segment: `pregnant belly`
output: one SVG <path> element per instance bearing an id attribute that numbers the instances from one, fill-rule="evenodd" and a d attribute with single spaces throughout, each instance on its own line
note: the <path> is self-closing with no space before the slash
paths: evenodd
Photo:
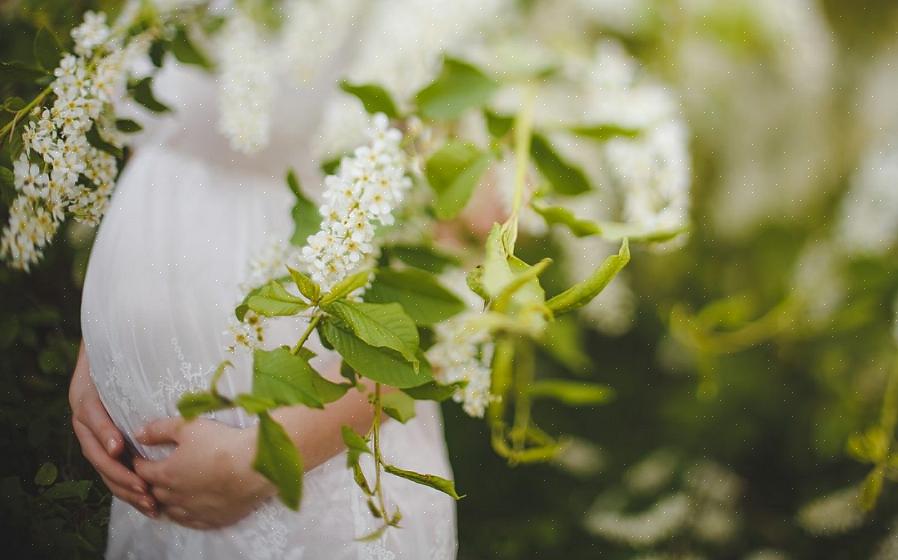
<path id="1" fill-rule="evenodd" d="M 251 368 L 249 356 L 242 352 L 232 356 L 225 349 L 230 341 L 226 331 L 250 257 L 273 238 L 285 238 L 289 229 L 289 193 L 278 184 L 266 189 L 263 181 L 221 173 L 202 162 L 151 150 L 139 154 L 125 170 L 94 244 L 86 277 L 82 303 L 82 329 L 93 379 L 113 420 L 129 436 L 148 421 L 177 414 L 176 403 L 182 392 L 206 388 L 212 371 L 225 358 L 236 365 L 224 380 L 223 389 L 229 392 L 248 391 Z M 228 411 L 219 418 L 237 426 L 245 423 L 247 418 Z M 149 456 L 162 453 L 135 446 Z"/>

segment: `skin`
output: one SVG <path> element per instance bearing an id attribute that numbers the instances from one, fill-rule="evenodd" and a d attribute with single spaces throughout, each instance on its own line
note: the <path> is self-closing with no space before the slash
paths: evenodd
<path id="1" fill-rule="evenodd" d="M 165 418 L 150 423 L 134 436 L 143 445 L 174 445 L 176 449 L 164 460 L 151 461 L 138 457 L 133 459 L 134 471 L 123 465 L 124 438 L 108 416 L 89 374 L 86 355 L 82 346 L 70 390 L 74 428 L 84 454 L 101 476 L 112 493 L 149 517 L 165 516 L 181 525 L 200 530 L 219 528 L 234 524 L 253 511 L 258 504 L 276 493 L 275 488 L 251 467 L 255 455 L 256 427 L 239 429 L 209 419 L 198 419 L 188 423 L 180 418 Z M 321 410 L 298 407 L 281 408 L 271 415 L 283 425 L 302 455 L 305 470 L 309 471 L 345 449 L 340 431 L 341 425 L 349 425 L 359 433 L 366 433 L 372 422 L 373 412 L 365 392 L 351 390 L 345 397 Z M 327 372 L 329 377 L 338 376 L 337 372 Z"/>

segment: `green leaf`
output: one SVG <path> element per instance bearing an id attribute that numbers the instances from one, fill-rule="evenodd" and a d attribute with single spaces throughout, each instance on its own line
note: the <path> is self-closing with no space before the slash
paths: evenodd
<path id="1" fill-rule="evenodd" d="M 339 300 L 325 306 L 325 310 L 343 321 L 364 342 L 371 346 L 389 348 L 399 353 L 416 368 L 419 364 L 416 354 L 419 344 L 419 336 L 414 322 L 397 303 L 380 304 L 376 303 L 363 303 Z"/>
<path id="2" fill-rule="evenodd" d="M 434 273 L 442 272 L 448 266 L 456 266 L 460 265 L 460 260 L 456 257 L 433 247 L 422 245 L 394 245 L 383 248 L 389 257 L 395 257 L 410 266 L 414 267 Z"/>
<path id="3" fill-rule="evenodd" d="M 641 132 L 639 129 L 612 124 L 599 124 L 601 125 L 579 126 L 571 127 L 570 130 L 575 134 L 594 140 L 601 141 L 605 141 L 616 138 L 634 138 L 639 136 Z"/>
<path id="4" fill-rule="evenodd" d="M 345 297 L 360 288 L 366 285 L 371 274 L 371 270 L 363 270 L 345 278 L 332 287 L 330 291 L 321 298 L 320 305 L 324 306 L 337 300 Z"/>
<path id="5" fill-rule="evenodd" d="M 445 320 L 464 310 L 466 306 L 461 300 L 439 283 L 435 276 L 425 271 L 412 269 L 400 270 L 381 269 L 378 273 L 372 285 L 365 293 L 365 300 L 376 303 L 387 303 L 394 302 L 400 304 L 407 314 L 419 325 L 431 325 Z"/>
<path id="6" fill-rule="evenodd" d="M 205 413 L 212 412 L 233 406 L 216 394 L 209 392 L 191 392 L 182 394 L 177 404 L 178 409 L 182 417 L 188 420 L 191 420 Z"/>
<path id="7" fill-rule="evenodd" d="M 49 72 L 53 72 L 58 65 L 63 53 L 63 49 L 55 35 L 47 28 L 41 28 L 35 36 L 33 47 L 34 58 L 40 67 Z"/>
<path id="8" fill-rule="evenodd" d="M 508 308 L 515 296 L 520 294 L 524 296 L 518 298 L 520 304 L 525 306 L 541 304 L 545 302 L 545 293 L 538 281 L 538 277 L 552 262 L 551 258 L 545 258 L 531 267 L 516 257 L 510 257 L 510 263 L 515 276 L 513 280 L 506 285 L 495 299 L 492 307 L 497 311 L 503 312 Z"/>
<path id="9" fill-rule="evenodd" d="M 320 168 L 322 172 L 326 175 L 333 175 L 337 173 L 339 169 L 341 163 L 344 156 L 336 156 L 324 161 L 320 164 Z"/>
<path id="10" fill-rule="evenodd" d="M 500 115 L 489 110 L 484 110 L 484 115 L 488 130 L 493 137 L 498 138 L 503 137 L 509 133 L 513 127 L 514 123 L 514 117 L 504 115 Z"/>
<path id="11" fill-rule="evenodd" d="M 417 374 L 409 362 L 398 353 L 388 348 L 371 346 L 359 338 L 345 325 L 333 320 L 324 320 L 319 326 L 324 339 L 336 349 L 347 363 L 359 374 L 375 381 L 399 388 L 418 386 L 431 380 L 432 374 L 429 364 L 421 353 L 417 356 L 421 366 Z"/>
<path id="12" fill-rule="evenodd" d="M 399 118 L 399 113 L 393 100 L 389 93 L 383 88 L 375 84 L 352 84 L 347 81 L 340 82 L 340 88 L 344 91 L 358 98 L 362 103 L 366 111 L 370 114 L 383 113 L 390 118 Z"/>
<path id="13" fill-rule="evenodd" d="M 347 448 L 347 467 L 349 468 L 358 463 L 359 456 L 364 453 L 371 454 L 371 451 L 366 440 L 355 432 L 351 427 L 344 425 L 341 428 L 342 439 Z"/>
<path id="14" fill-rule="evenodd" d="M 506 286 L 515 278 L 508 261 L 509 254 L 504 244 L 502 228 L 499 224 L 494 224 L 488 237 L 485 247 L 486 254 L 479 277 L 479 288 L 491 299 L 499 295 Z"/>
<path id="15" fill-rule="evenodd" d="M 457 500 L 461 498 L 457 493 L 453 482 L 435 475 L 417 473 L 412 471 L 406 470 L 390 465 L 384 465 L 385 471 L 396 476 L 409 480 L 416 483 L 430 487 L 446 494 Z"/>
<path id="16" fill-rule="evenodd" d="M 415 416 L 415 399 L 400 391 L 385 393 L 381 398 L 381 404 L 385 413 L 403 424 Z"/>
<path id="17" fill-rule="evenodd" d="M 142 126 L 134 120 L 128 119 L 116 119 L 116 128 L 120 131 L 124 133 L 134 133 L 142 131 Z"/>
<path id="18" fill-rule="evenodd" d="M 415 100 L 421 115 L 433 119 L 454 119 L 461 115 L 465 110 L 486 104 L 499 87 L 497 83 L 475 67 L 459 60 L 446 57 L 444 61 L 441 73 L 435 80 L 416 95 Z"/>
<path id="19" fill-rule="evenodd" d="M 148 76 L 138 81 L 131 90 L 133 99 L 140 104 L 152 112 L 161 113 L 172 110 L 166 105 L 157 100 L 152 91 L 152 77 Z"/>
<path id="20" fill-rule="evenodd" d="M 355 371 L 345 361 L 341 361 L 341 367 L 340 372 L 341 376 L 348 380 L 353 386 L 357 385 L 358 381 L 358 377 Z"/>
<path id="21" fill-rule="evenodd" d="M 156 39 L 151 45 L 149 49 L 149 56 L 152 63 L 156 68 L 161 68 L 163 64 L 165 55 L 167 48 L 167 42 L 163 39 Z"/>
<path id="22" fill-rule="evenodd" d="M 425 171 L 429 183 L 437 195 L 434 207 L 437 216 L 442 219 L 449 219 L 456 216 L 464 208 L 492 161 L 492 156 L 487 152 L 482 151 L 472 144 L 458 141 L 452 140 L 435 152 L 426 162 Z"/>
<path id="23" fill-rule="evenodd" d="M 274 400 L 244 393 L 237 396 L 234 400 L 235 404 L 251 414 L 259 414 L 261 413 L 277 407 L 279 405 Z"/>
<path id="24" fill-rule="evenodd" d="M 27 82 L 34 82 L 43 78 L 47 77 L 49 72 L 52 72 L 53 68 L 46 71 L 17 62 L 0 62 L 0 82 L 6 83 Z"/>
<path id="25" fill-rule="evenodd" d="M 462 381 L 444 385 L 433 381 L 414 387 L 404 388 L 401 390 L 415 400 L 429 400 L 441 402 L 453 396 L 457 390 L 464 388 L 468 382 Z"/>
<path id="26" fill-rule="evenodd" d="M 313 280 L 303 273 L 287 266 L 290 275 L 300 292 L 311 302 L 317 302 L 320 298 L 320 287 Z"/>
<path id="27" fill-rule="evenodd" d="M 670 228 L 654 228 L 643 225 L 612 222 L 603 222 L 599 225 L 601 230 L 600 234 L 604 238 L 611 240 L 621 240 L 628 237 L 631 241 L 646 242 L 661 242 L 669 240 L 688 231 L 686 225 Z"/>
<path id="28" fill-rule="evenodd" d="M 280 316 L 292 316 L 310 307 L 303 299 L 288 292 L 281 283 L 273 279 L 260 288 L 255 294 L 248 297 L 245 303 L 249 308 L 259 314 L 267 317 Z"/>
<path id="29" fill-rule="evenodd" d="M 564 380 L 542 380 L 534 383 L 530 388 L 529 393 L 534 397 L 552 398 L 570 406 L 578 406 L 602 404 L 611 399 L 614 393 L 610 387 L 598 384 Z"/>
<path id="30" fill-rule="evenodd" d="M 582 170 L 564 161 L 561 157 L 553 148 L 546 138 L 539 134 L 532 135 L 530 151 L 537 168 L 553 187 L 555 192 L 567 195 L 576 195 L 592 190 L 589 182 Z"/>
<path id="31" fill-rule="evenodd" d="M 122 149 L 115 146 L 104 139 L 100 134 L 97 126 L 92 126 L 85 132 L 85 137 L 88 141 L 90 145 L 97 149 L 107 153 L 119 159 L 123 157 Z"/>
<path id="32" fill-rule="evenodd" d="M 55 484 L 46 490 L 42 495 L 45 498 L 56 501 L 74 499 L 82 502 L 86 500 L 92 483 L 88 480 L 80 480 L 76 481 L 66 481 Z"/>
<path id="33" fill-rule="evenodd" d="M 212 69 L 212 63 L 206 55 L 194 45 L 190 38 L 186 28 L 183 26 L 178 26 L 174 36 L 171 41 L 170 50 L 177 60 L 185 64 L 197 65 L 205 69 Z"/>
<path id="34" fill-rule="evenodd" d="M 309 236 L 317 232 L 320 228 L 322 217 L 316 204 L 309 199 L 302 191 L 299 181 L 294 171 L 290 169 L 287 174 L 286 179 L 288 185 L 290 189 L 296 197 L 296 201 L 291 211 L 291 215 L 294 223 L 294 230 L 290 242 L 293 246 L 304 246 Z"/>
<path id="35" fill-rule="evenodd" d="M 244 299 L 235 309 L 235 315 L 237 319 L 241 322 L 243 322 L 247 311 L 249 311 L 248 300 L 252 297 L 256 295 L 261 291 L 262 287 L 260 286 L 248 292 Z"/>
<path id="36" fill-rule="evenodd" d="M 868 512 L 874 508 L 882 490 L 885 472 L 883 468 L 877 467 L 870 472 L 862 484 L 860 492 L 860 497 L 861 507 Z"/>
<path id="37" fill-rule="evenodd" d="M 566 208 L 557 206 L 547 206 L 534 202 L 531 205 L 533 209 L 543 217 L 549 225 L 554 225 L 558 224 L 566 226 L 577 237 L 583 237 L 595 235 L 601 232 L 601 228 L 593 221 L 577 218 L 571 211 Z"/>
<path id="38" fill-rule="evenodd" d="M 581 332 L 573 316 L 561 316 L 547 324 L 543 337 L 540 342 L 543 349 L 547 351 L 551 356 L 571 371 L 580 374 L 588 372 L 591 365 L 591 359 L 582 347 Z"/>
<path id="39" fill-rule="evenodd" d="M 4 167 L 0 167 L 0 185 L 4 188 L 14 188 L 15 182 L 15 177 L 14 173 L 11 169 Z"/>
<path id="40" fill-rule="evenodd" d="M 624 239 L 618 254 L 609 256 L 602 264 L 590 277 L 559 294 L 548 301 L 547 306 L 554 314 L 559 314 L 574 310 L 586 304 L 599 294 L 630 260 L 628 241 Z"/>
<path id="41" fill-rule="evenodd" d="M 50 462 L 46 462 L 41 465 L 36 474 L 34 480 L 35 484 L 42 486 L 50 486 L 55 482 L 58 476 L 58 470 L 55 464 Z"/>
<path id="42" fill-rule="evenodd" d="M 259 416 L 258 448 L 253 467 L 275 485 L 278 489 L 279 498 L 289 509 L 297 510 L 301 499 L 303 470 L 301 458 L 297 449 L 281 425 L 272 419 L 267 412 L 262 412 Z"/>
<path id="43" fill-rule="evenodd" d="M 311 367 L 306 360 L 291 353 L 288 347 L 281 347 L 270 351 L 258 349 L 253 352 L 253 396 L 271 400 L 281 405 L 290 405 L 301 404 L 314 408 L 322 408 L 324 404 L 334 401 L 344 396 L 350 385 L 334 383 L 324 378 Z"/>

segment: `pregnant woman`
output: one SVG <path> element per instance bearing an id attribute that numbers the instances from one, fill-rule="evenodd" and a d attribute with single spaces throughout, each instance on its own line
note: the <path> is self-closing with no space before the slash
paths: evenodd
<path id="1" fill-rule="evenodd" d="M 252 366 L 248 352 L 230 354 L 226 349 L 233 339 L 226 331 L 251 261 L 275 239 L 289 238 L 291 195 L 281 181 L 286 167 L 295 166 L 307 186 L 321 183 L 310 155 L 325 107 L 344 66 L 335 60 L 321 76 L 302 88 L 284 88 L 275 95 L 269 147 L 252 156 L 239 155 L 217 131 L 216 80 L 198 70 L 169 64 L 156 81 L 157 95 L 175 110 L 146 127 L 124 172 L 93 247 L 83 292 L 82 323 L 84 341 L 70 390 L 74 429 L 84 452 L 113 493 L 107 558 L 168 559 L 429 559 L 454 558 L 456 545 L 454 501 L 443 494 L 393 476 L 385 480 L 387 495 L 403 514 L 402 529 L 390 529 L 372 543 L 355 540 L 379 527 L 345 464 L 339 426 L 347 424 L 363 434 L 371 424 L 372 411 L 363 394 L 356 392 L 322 410 L 282 409 L 277 416 L 301 451 L 306 471 L 301 509 L 296 513 L 279 504 L 272 486 L 251 468 L 256 437 L 254 419 L 231 410 L 187 424 L 179 418 L 175 404 L 183 392 L 207 387 L 213 369 L 225 358 L 235 363 L 218 386 L 231 395 L 250 390 Z M 404 425 L 389 421 L 382 430 L 384 454 L 415 470 L 450 477 L 438 406 L 418 401 L 416 418 Z M 304 325 L 280 323 L 267 332 L 266 348 L 294 340 Z M 339 379 L 339 358 L 318 344 L 313 364 L 324 375 Z"/>

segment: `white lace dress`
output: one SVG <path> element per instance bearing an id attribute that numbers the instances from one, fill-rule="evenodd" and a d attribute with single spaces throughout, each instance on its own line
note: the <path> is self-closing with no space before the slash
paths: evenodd
<path id="1" fill-rule="evenodd" d="M 215 81 L 198 71 L 173 65 L 156 80 L 157 95 L 176 110 L 147 128 L 120 180 L 92 251 L 83 294 L 82 325 L 92 375 L 111 417 L 139 453 L 154 460 L 166 456 L 168 449 L 144 447 L 134 441 L 134 432 L 153 419 L 177 415 L 175 403 L 183 391 L 207 387 L 211 371 L 224 358 L 235 359 L 224 350 L 231 339 L 225 332 L 251 259 L 272 240 L 289 236 L 292 195 L 283 183 L 284 169 L 294 164 L 308 188 L 318 182 L 309 153 L 328 93 L 324 84 L 335 84 L 337 69 L 305 88 L 282 91 L 274 106 L 271 148 L 251 158 L 234 153 L 216 129 Z M 121 501 L 113 500 L 107 558 L 166 559 L 329 559 L 337 560 L 448 559 L 456 557 L 455 502 L 439 492 L 387 475 L 385 492 L 403 513 L 402 529 L 388 531 L 378 541 L 365 543 L 354 540 L 378 527 L 340 454 L 306 474 L 301 511 L 292 513 L 273 498 L 235 526 L 213 531 L 188 530 L 165 519 L 151 520 Z M 388 461 L 418 471 L 451 477 L 438 406 L 419 402 L 415 419 L 404 425 L 389 421 L 383 429 L 383 445 Z M 248 355 L 237 355 L 234 368 L 224 377 L 221 387 L 231 393 L 250 390 L 251 364 Z M 282 325 L 265 346 L 295 339 L 302 325 Z M 319 347 L 315 365 L 321 370 L 338 367 L 338 357 Z M 237 426 L 248 426 L 253 419 L 230 411 L 216 415 L 216 419 Z"/>

